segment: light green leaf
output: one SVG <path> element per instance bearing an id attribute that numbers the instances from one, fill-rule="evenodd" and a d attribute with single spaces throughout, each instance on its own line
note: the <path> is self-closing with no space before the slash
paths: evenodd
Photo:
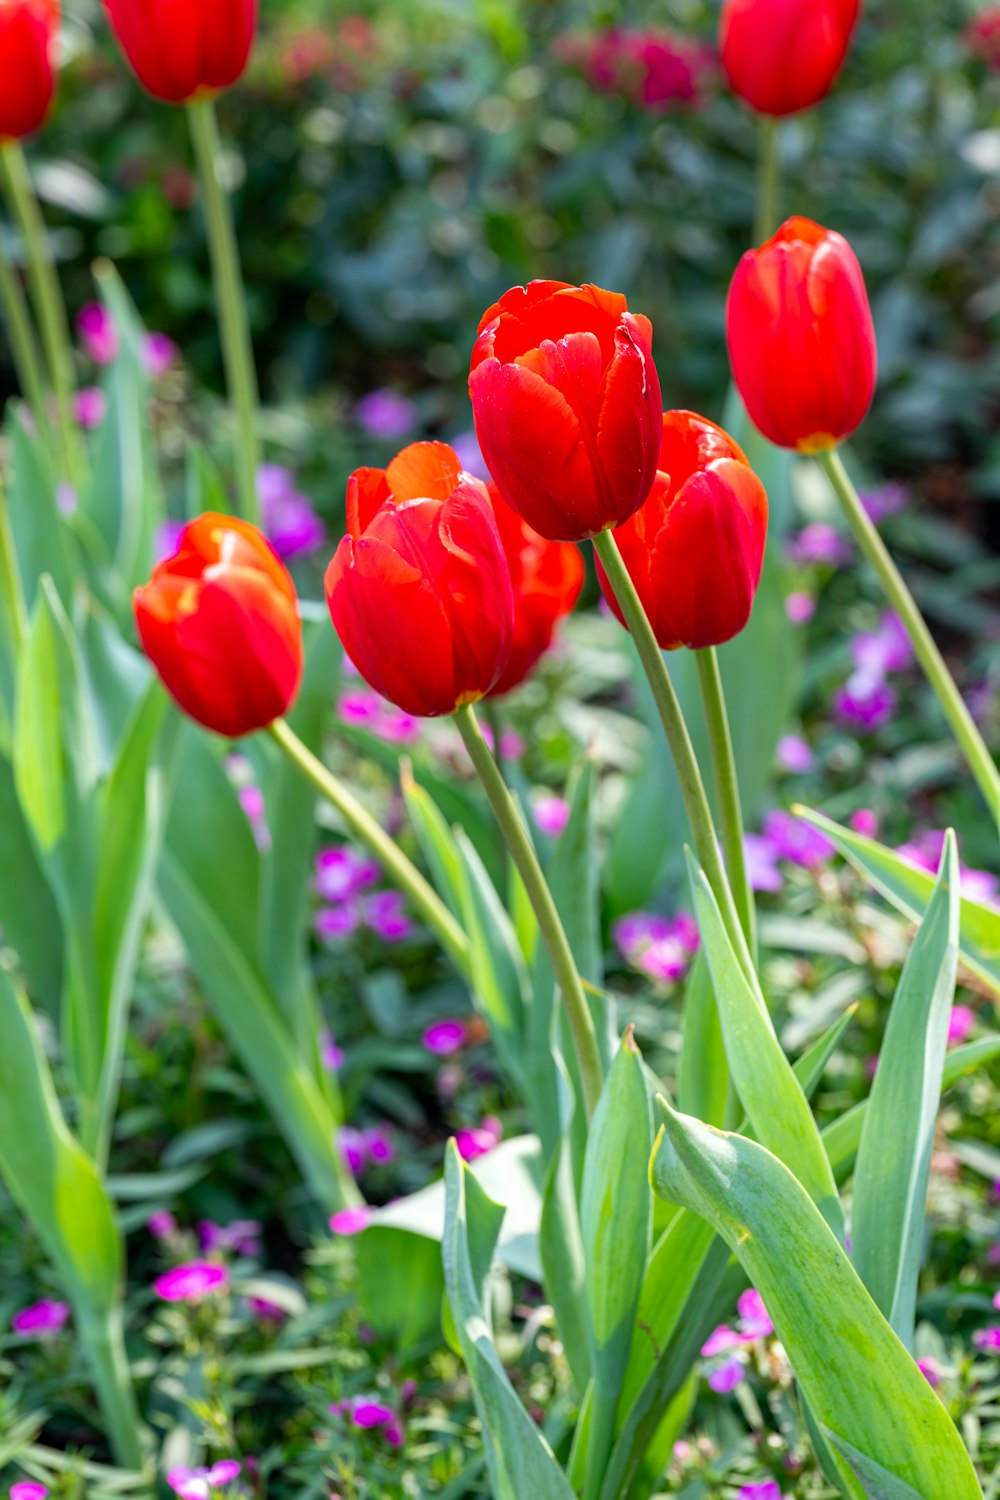
<path id="1" fill-rule="evenodd" d="M 927 1500 L 923 1495 L 897 1476 L 890 1473 L 870 1457 L 860 1452 L 843 1438 L 828 1429 L 823 1429 L 823 1435 L 846 1462 L 861 1484 L 867 1500 Z"/>
<path id="2" fill-rule="evenodd" d="M 539 1429 L 521 1403 L 505 1371 L 492 1338 L 488 1304 L 489 1275 L 503 1210 L 489 1199 L 460 1160 L 455 1143 L 449 1143 L 446 1161 L 447 1216 L 443 1251 L 446 1282 L 456 1332 L 469 1373 L 486 1446 L 493 1500 L 574 1500 L 573 1491 Z"/>
<path id="3" fill-rule="evenodd" d="M 74 551 L 67 525 L 57 507 L 55 476 L 49 454 L 45 451 L 44 440 L 26 427 L 24 410 L 11 402 L 8 408 L 6 430 L 10 453 L 10 474 L 5 493 L 20 573 L 29 612 L 34 609 L 39 583 L 44 575 L 50 575 L 65 606 L 70 607 L 74 574 Z"/>
<path id="4" fill-rule="evenodd" d="M 909 920 L 918 922 L 923 917 L 935 885 L 934 877 L 879 843 L 854 832 L 811 810 L 798 806 L 796 814 L 826 835 L 863 877 Z M 960 902 L 960 952 L 963 963 L 994 993 L 1000 994 L 1000 912 L 963 897 Z"/>
<path id="5" fill-rule="evenodd" d="M 725 1125 L 729 1089 L 729 1068 L 710 971 L 703 948 L 698 953 L 688 975 L 684 998 L 681 1045 L 677 1067 L 678 1102 L 683 1111 L 712 1124 Z"/>
<path id="6" fill-rule="evenodd" d="M 12 764 L 0 756 L 0 920 L 5 942 L 16 954 L 33 1001 L 43 1007 L 57 1021 L 63 982 L 63 941 L 61 916 L 16 794 Z"/>
<path id="7" fill-rule="evenodd" d="M 948 831 L 938 881 L 901 976 L 892 1005 L 865 1116 L 855 1170 L 852 1215 L 852 1253 L 856 1268 L 874 1300 L 905 1344 L 912 1347 L 916 1295 L 924 1233 L 928 1181 L 958 959 L 959 869 L 955 835 Z"/>
<path id="8" fill-rule="evenodd" d="M 474 1001 L 487 1020 L 508 1076 L 523 1094 L 525 1012 L 527 1001 L 528 979 L 524 962 L 510 919 L 475 848 L 462 829 L 455 832 L 455 844 L 463 869 L 461 920 L 470 941 L 471 981 Z"/>
<path id="9" fill-rule="evenodd" d="M 401 769 L 401 785 L 408 812 L 422 852 L 429 868 L 437 891 L 456 917 L 461 919 L 465 878 L 462 860 L 457 848 L 454 834 L 427 790 L 415 780 L 411 763 L 403 762 Z"/>
<path id="10" fill-rule="evenodd" d="M 433 1239 L 375 1224 L 364 1232 L 357 1259 L 358 1296 L 363 1318 L 402 1357 L 440 1336 L 440 1314 L 444 1285 L 440 1246 Z"/>
<path id="11" fill-rule="evenodd" d="M 795 1174 L 839 1234 L 842 1230 L 842 1217 L 833 1174 L 805 1093 L 780 1045 L 759 987 L 751 984 L 732 947 L 708 880 L 689 852 L 688 869 L 696 915 L 712 979 L 734 1084 L 757 1138 L 773 1149 Z"/>
<path id="12" fill-rule="evenodd" d="M 762 1146 L 737 1135 L 728 1135 L 677 1113 L 662 1098 L 658 1101 L 662 1126 L 652 1165 L 655 1190 L 703 1215 L 734 1250 L 765 1303 L 817 1422 L 926 1496 L 948 1495 L 949 1500 L 981 1500 L 981 1491 L 969 1456 L 945 1409 L 865 1289 L 837 1239 L 804 1189 L 781 1162 Z M 845 1459 L 839 1461 L 849 1494 L 862 1494 Z"/>

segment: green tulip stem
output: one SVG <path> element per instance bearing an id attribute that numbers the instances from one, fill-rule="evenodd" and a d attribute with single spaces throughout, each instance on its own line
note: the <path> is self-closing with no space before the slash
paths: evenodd
<path id="1" fill-rule="evenodd" d="M 747 870 L 744 842 L 744 825 L 733 743 L 716 648 L 711 647 L 694 652 L 709 738 L 710 753 L 723 854 L 741 925 L 752 955 L 756 960 L 756 918 L 754 897 Z"/>
<path id="2" fill-rule="evenodd" d="M 519 809 L 488 746 L 471 704 L 456 710 L 455 721 L 473 765 L 481 781 L 509 851 L 531 902 L 562 998 L 578 1062 L 587 1117 L 591 1118 L 602 1090 L 603 1073 L 595 1026 L 566 932 Z"/>
<path id="3" fill-rule="evenodd" d="M 187 105 L 208 234 L 227 382 L 236 420 L 236 464 L 240 515 L 259 527 L 261 515 L 257 483 L 259 448 L 257 433 L 258 391 L 245 293 L 230 204 L 220 179 L 221 146 L 213 99 L 201 97 Z"/>
<path id="4" fill-rule="evenodd" d="M 30 407 L 39 436 L 44 439 L 48 426 L 45 402 L 45 384 L 40 353 L 23 292 L 15 270 L 4 255 L 0 254 L 0 308 L 7 331 L 19 386 Z"/>
<path id="5" fill-rule="evenodd" d="M 57 274 L 47 246 L 44 221 L 32 184 L 24 153 L 18 141 L 8 141 L 0 150 L 0 169 L 10 208 L 22 235 L 28 260 L 32 298 L 57 406 L 59 433 L 65 475 L 77 487 L 82 482 L 84 467 L 83 449 L 73 415 L 73 365 L 68 320 Z"/>
<path id="6" fill-rule="evenodd" d="M 863 506 L 838 451 L 830 450 L 816 457 L 829 479 L 861 550 L 879 578 L 887 598 L 902 621 L 917 658 L 963 753 L 996 825 L 1000 826 L 1000 773 L 911 593 L 876 528 Z"/>
<path id="7" fill-rule="evenodd" d="M 779 124 L 778 119 L 762 114 L 759 119 L 758 132 L 759 151 L 758 160 L 755 230 L 755 245 L 760 246 L 772 236 L 779 226 L 780 202 L 780 183 Z"/>
<path id="8" fill-rule="evenodd" d="M 734 949 L 748 974 L 753 974 L 753 963 L 719 846 L 704 783 L 684 717 L 661 650 L 612 531 L 605 531 L 594 539 L 594 547 L 623 614 L 647 678 L 671 751 L 686 811 L 696 855 L 713 890 Z"/>
<path id="9" fill-rule="evenodd" d="M 463 974 L 470 970 L 470 946 L 467 936 L 452 914 L 415 865 L 354 796 L 307 747 L 284 720 L 279 718 L 269 726 L 269 734 L 321 796 L 337 810 L 352 833 L 371 850 L 392 882 L 409 897 L 428 925 L 436 934 Z"/>
<path id="10" fill-rule="evenodd" d="M 28 627 L 28 615 L 19 565 L 14 544 L 9 514 L 3 489 L 0 483 L 0 607 L 3 613 L 13 657 L 16 662 Z"/>
<path id="11" fill-rule="evenodd" d="M 77 1330 L 86 1357 L 89 1361 L 96 1391 L 105 1422 L 108 1440 L 116 1462 L 120 1467 L 135 1471 L 142 1469 L 144 1456 L 141 1424 L 124 1343 L 121 1311 L 118 1307 L 102 1313 L 78 1304 L 75 1309 Z"/>

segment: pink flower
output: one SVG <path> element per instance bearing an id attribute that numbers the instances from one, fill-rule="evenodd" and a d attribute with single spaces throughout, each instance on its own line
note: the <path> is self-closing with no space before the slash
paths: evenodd
<path id="1" fill-rule="evenodd" d="M 705 1358 L 711 1358 L 739 1347 L 742 1341 L 738 1333 L 726 1325 L 720 1325 L 715 1328 L 701 1348 L 701 1355 Z"/>
<path id="2" fill-rule="evenodd" d="M 385 441 L 396 440 L 413 431 L 416 424 L 416 410 L 412 402 L 397 392 L 387 388 L 381 388 L 369 393 L 356 403 L 355 416 L 362 427 L 372 436 Z"/>
<path id="3" fill-rule="evenodd" d="M 541 832 L 550 838 L 557 838 L 566 828 L 570 815 L 570 805 L 565 799 L 552 795 L 548 795 L 539 798 L 535 801 L 533 809 L 535 821 Z"/>
<path id="4" fill-rule="evenodd" d="M 436 1056 L 449 1057 L 460 1051 L 466 1043 L 466 1028 L 464 1023 L 457 1019 L 448 1019 L 431 1024 L 423 1033 L 422 1042 L 425 1049 Z"/>
<path id="5" fill-rule="evenodd" d="M 273 1302 L 259 1296 L 251 1296 L 246 1299 L 249 1312 L 259 1321 L 275 1323 L 283 1322 L 288 1316 L 286 1309 Z"/>
<path id="6" fill-rule="evenodd" d="M 850 826 L 855 832 L 870 838 L 876 837 L 879 829 L 879 821 L 875 812 L 870 809 L 862 808 L 851 814 L 849 821 Z"/>
<path id="7" fill-rule="evenodd" d="M 406 913 L 403 894 L 396 891 L 381 891 L 367 897 L 363 905 L 363 918 L 365 923 L 383 942 L 394 943 L 406 940 L 414 932 L 414 923 Z"/>
<path id="8" fill-rule="evenodd" d="M 52 1335 L 61 1331 L 70 1318 L 70 1307 L 66 1302 L 43 1299 L 18 1311 L 12 1318 L 12 1327 L 14 1332 L 22 1336 L 41 1335 Z"/>
<path id="9" fill-rule="evenodd" d="M 381 873 L 379 864 L 374 860 L 362 855 L 348 845 L 338 845 L 324 848 L 317 855 L 315 865 L 315 880 L 317 891 L 324 900 L 334 904 L 350 899 L 378 881 Z"/>
<path id="10" fill-rule="evenodd" d="M 320 1036 L 320 1050 L 322 1063 L 329 1071 L 336 1072 L 342 1067 L 344 1060 L 344 1054 L 342 1050 L 337 1044 L 332 1033 L 328 1028 L 324 1028 Z"/>
<path id="11" fill-rule="evenodd" d="M 931 1358 L 917 1360 L 917 1366 L 929 1384 L 936 1389 L 942 1384 L 942 1373 L 941 1368 L 937 1361 Z"/>
<path id="12" fill-rule="evenodd" d="M 362 1233 L 370 1226 L 373 1214 L 371 1208 L 365 1205 L 360 1205 L 355 1207 L 342 1210 L 332 1215 L 329 1221 L 329 1227 L 334 1234 L 340 1236 L 352 1236 Z"/>
<path id="13" fill-rule="evenodd" d="M 93 430 L 101 426 L 105 418 L 107 409 L 107 399 L 104 391 L 99 387 L 84 387 L 76 392 L 73 399 L 74 415 L 78 425 L 86 430 Z"/>
<path id="14" fill-rule="evenodd" d="M 364 1133 L 348 1125 L 340 1127 L 338 1135 L 339 1147 L 346 1166 L 353 1176 L 357 1177 L 364 1169 L 368 1161 Z"/>
<path id="15" fill-rule="evenodd" d="M 118 334 L 111 314 L 101 303 L 91 302 L 83 307 L 77 316 L 77 330 L 86 353 L 94 363 L 102 366 L 112 363 L 117 356 L 119 348 Z"/>
<path id="16" fill-rule="evenodd" d="M 779 765 L 787 772 L 795 774 L 804 774 L 812 768 L 813 756 L 810 746 L 803 738 L 793 735 L 786 735 L 779 740 L 777 748 L 777 757 Z"/>
<path id="17" fill-rule="evenodd" d="M 391 1165 L 396 1159 L 396 1147 L 389 1127 L 384 1125 L 372 1128 L 363 1133 L 364 1144 L 368 1159 L 375 1166 Z"/>
<path id="18" fill-rule="evenodd" d="M 743 1381 L 745 1374 L 745 1365 L 742 1359 L 734 1354 L 725 1358 L 708 1372 L 706 1379 L 710 1389 L 717 1394 L 724 1394 L 730 1392 Z"/>
<path id="19" fill-rule="evenodd" d="M 962 1005 L 954 1005 L 950 1013 L 947 1037 L 948 1046 L 958 1045 L 964 1042 L 975 1025 L 975 1014 L 970 1007 Z"/>
<path id="20" fill-rule="evenodd" d="M 755 1289 L 751 1288 L 744 1292 L 738 1300 L 737 1306 L 740 1317 L 739 1326 L 742 1335 L 751 1340 L 763 1339 L 771 1336 L 774 1332 L 774 1326 L 760 1295 Z"/>
<path id="21" fill-rule="evenodd" d="M 209 1500 L 213 1492 L 234 1482 L 241 1473 L 241 1464 L 234 1460 L 223 1460 L 208 1468 L 192 1468 L 177 1466 L 168 1471 L 166 1478 L 167 1485 L 183 1500 Z"/>
<path id="22" fill-rule="evenodd" d="M 357 930 L 361 921 L 361 910 L 357 904 L 334 907 L 323 907 L 316 912 L 314 920 L 314 929 L 318 938 L 335 941 L 349 936 Z"/>
<path id="23" fill-rule="evenodd" d="M 168 336 L 160 332 L 152 331 L 144 335 L 141 352 L 144 366 L 148 374 L 154 379 L 159 378 L 180 360 L 180 352 L 175 342 Z"/>
<path id="24" fill-rule="evenodd" d="M 257 1256 L 261 1249 L 260 1238 L 262 1227 L 259 1221 L 245 1220 L 236 1220 L 225 1226 L 204 1219 L 198 1223 L 199 1244 L 204 1253 L 219 1249 L 231 1251 L 238 1255 Z"/>
<path id="25" fill-rule="evenodd" d="M 689 956 L 679 941 L 674 936 L 657 940 L 648 945 L 635 960 L 635 967 L 657 983 L 672 983 L 684 976 L 688 968 Z"/>
<path id="26" fill-rule="evenodd" d="M 891 721 L 897 704 L 897 695 L 888 683 L 864 673 L 855 673 L 835 695 L 833 701 L 836 714 L 843 722 L 860 731 L 871 733 L 882 728 Z"/>
<path id="27" fill-rule="evenodd" d="M 331 1405 L 330 1412 L 336 1416 L 347 1415 L 354 1426 L 360 1430 L 378 1432 L 391 1447 L 401 1447 L 403 1442 L 403 1430 L 400 1418 L 392 1408 L 381 1402 L 372 1399 L 358 1398 L 353 1401 Z"/>
<path id="28" fill-rule="evenodd" d="M 28 1481 L 18 1481 L 12 1485 L 9 1494 L 11 1500 L 45 1500 L 49 1494 L 49 1490 L 44 1484 Z"/>
<path id="29" fill-rule="evenodd" d="M 850 643 L 852 659 L 859 672 L 870 674 L 873 680 L 884 677 L 887 673 L 904 671 L 912 664 L 913 650 L 902 620 L 894 612 L 887 612 L 882 616 L 878 629 L 873 632 L 862 632 L 853 637 Z"/>
<path id="30" fill-rule="evenodd" d="M 837 567 L 849 562 L 854 554 L 851 543 L 844 535 L 832 526 L 823 522 L 812 522 L 788 540 L 786 551 L 790 560 L 800 565 L 821 565 Z"/>
<path id="31" fill-rule="evenodd" d="M 835 852 L 834 846 L 827 837 L 802 820 L 783 810 L 777 809 L 767 814 L 764 820 L 764 834 L 771 842 L 777 853 L 778 857 L 808 869 L 816 868 Z"/>
<path id="32" fill-rule="evenodd" d="M 898 513 L 905 509 L 910 499 L 910 493 L 906 485 L 899 482 L 891 481 L 867 491 L 861 492 L 859 497 L 870 519 L 877 525 L 890 516 Z"/>
<path id="33" fill-rule="evenodd" d="M 786 616 L 790 622 L 796 625 L 805 625 L 814 617 L 816 610 L 815 600 L 807 593 L 800 591 L 794 591 L 787 596 L 785 603 L 785 610 Z"/>
<path id="34" fill-rule="evenodd" d="M 157 1296 L 168 1302 L 198 1303 L 214 1293 L 228 1289 L 229 1273 L 224 1265 L 199 1260 L 175 1267 L 158 1277 L 153 1284 Z"/>
<path id="35" fill-rule="evenodd" d="M 774 893 L 783 889 L 784 879 L 777 865 L 779 852 L 772 839 L 763 834 L 745 833 L 744 838 L 744 851 L 748 876 L 753 891 Z"/>
<path id="36" fill-rule="evenodd" d="M 265 531 L 280 556 L 287 561 L 316 551 L 326 541 L 326 528 L 307 497 L 297 489 L 294 475 L 284 466 L 268 464 L 258 468 L 257 481 Z"/>
<path id="37" fill-rule="evenodd" d="M 738 1500 L 782 1500 L 782 1492 L 777 1481 L 773 1479 L 768 1479 L 760 1482 L 750 1483 L 742 1486 L 738 1493 Z"/>
<path id="38" fill-rule="evenodd" d="M 495 1117 L 484 1117 L 481 1126 L 457 1131 L 455 1137 L 456 1144 L 460 1155 L 467 1162 L 472 1162 L 492 1151 L 499 1144 L 503 1137 L 503 1129 L 501 1121 Z"/>
<path id="39" fill-rule="evenodd" d="M 984 1329 L 975 1331 L 972 1336 L 973 1345 L 979 1350 L 983 1352 L 995 1353 L 1000 1352 L 1000 1326 L 992 1326 Z"/>
<path id="40" fill-rule="evenodd" d="M 159 1210 L 152 1213 L 147 1222 L 147 1226 L 152 1236 L 159 1240 L 164 1240 L 173 1236 L 177 1230 L 177 1224 L 174 1215 L 167 1210 Z"/>
<path id="41" fill-rule="evenodd" d="M 403 744 L 413 743 L 420 735 L 420 721 L 390 704 L 379 695 L 367 689 L 359 688 L 342 694 L 338 706 L 339 715 L 345 723 L 367 730 L 388 743 Z"/>

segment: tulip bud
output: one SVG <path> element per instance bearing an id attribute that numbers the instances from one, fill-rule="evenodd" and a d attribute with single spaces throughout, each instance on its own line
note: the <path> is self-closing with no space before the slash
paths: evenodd
<path id="1" fill-rule="evenodd" d="M 325 575 L 326 594 L 333 624 L 347 654 L 370 686 L 405 712 L 426 717 L 449 714 L 491 691 L 507 661 L 513 633 L 513 596 L 509 571 L 485 484 L 462 471 L 458 457 L 449 446 L 433 442 L 410 444 L 383 470 L 364 467 L 350 477 L 347 496 L 347 535 L 342 539 Z"/>
<path id="2" fill-rule="evenodd" d="M 742 630 L 749 618 L 762 569 L 767 532 L 768 504 L 764 487 L 735 441 L 709 420 L 691 412 L 673 411 L 663 414 L 660 469 L 649 498 L 633 518 L 615 533 L 615 539 L 662 650 L 685 646 L 695 650 L 723 644 Z M 626 623 L 599 561 L 598 574 L 606 599 L 621 623 Z"/>
<path id="3" fill-rule="evenodd" d="M 579 548 L 573 543 L 548 541 L 530 527 L 502 498 L 495 486 L 490 485 L 489 492 L 501 540 L 510 571 L 514 597 L 514 624 L 512 645 L 507 664 L 490 695 L 495 697 L 508 693 L 526 678 L 552 643 L 556 626 L 575 606 L 584 582 L 585 568 Z"/>
<path id="4" fill-rule="evenodd" d="M 751 418 L 763 436 L 779 446 L 814 454 L 834 447 L 859 427 L 871 406 L 877 374 L 877 350 L 874 326 L 862 272 L 854 252 L 843 237 L 804 218 L 791 218 L 763 246 L 744 255 L 734 275 L 727 304 L 727 336 L 732 373 Z"/>
<path id="5" fill-rule="evenodd" d="M 302 635 L 294 583 L 265 537 L 251 524 L 230 516 L 208 512 L 184 527 L 175 554 L 157 565 L 148 584 L 134 591 L 134 611 L 142 646 L 177 704 L 201 725 L 229 738 L 238 738 L 265 727 L 286 712 L 297 695 L 303 668 Z"/>
<path id="6" fill-rule="evenodd" d="M 43 125 L 51 107 L 55 92 L 54 60 L 60 14 L 59 0 L 0 0 L 0 143 L 29 136 Z"/>
<path id="7" fill-rule="evenodd" d="M 245 71 L 253 45 L 257 16 L 257 0 L 170 0 L 103 0 L 105 12 L 128 62 L 141 85 L 154 97 L 166 103 L 184 104 L 198 98 L 216 94 L 235 84 Z"/>
<path id="8" fill-rule="evenodd" d="M 830 90 L 844 62 L 860 9 L 860 0 L 726 0 L 721 11 L 719 37 L 722 63 L 733 91 L 759 113 L 780 118 L 817 105 Z"/>
<path id="9" fill-rule="evenodd" d="M 560 282 L 537 281 L 508 291 L 483 317 L 472 356 L 469 386 L 477 434 L 484 459 L 502 496 L 532 528 L 550 540 L 578 541 L 625 522 L 643 503 L 655 477 L 661 415 L 660 386 L 651 351 L 652 328 L 647 318 L 629 313 L 625 297 L 593 286 L 574 287 Z"/>

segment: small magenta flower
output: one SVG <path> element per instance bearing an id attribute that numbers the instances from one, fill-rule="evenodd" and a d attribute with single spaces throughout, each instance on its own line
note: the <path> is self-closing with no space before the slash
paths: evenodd
<path id="1" fill-rule="evenodd" d="M 788 595 L 785 602 L 785 610 L 786 616 L 791 623 L 800 626 L 809 623 L 814 617 L 816 610 L 816 603 L 812 596 L 802 591 L 795 591 Z"/>
<path id="2" fill-rule="evenodd" d="M 147 1222 L 147 1226 L 152 1236 L 158 1240 L 164 1240 L 173 1236 L 177 1230 L 177 1224 L 174 1216 L 169 1210 L 157 1210 L 152 1213 Z"/>
<path id="3" fill-rule="evenodd" d="M 289 1316 L 286 1309 L 267 1299 L 257 1296 L 251 1296 L 246 1299 L 249 1312 L 259 1321 L 265 1323 L 281 1323 Z"/>
<path id="4" fill-rule="evenodd" d="M 41 1483 L 29 1481 L 18 1481 L 13 1484 L 9 1492 L 10 1500 L 45 1500 L 50 1493 L 48 1487 Z"/>
<path id="5" fill-rule="evenodd" d="M 425 1029 L 422 1038 L 422 1044 L 427 1051 L 439 1057 L 450 1057 L 463 1049 L 467 1035 L 465 1023 L 457 1019 L 446 1019 L 432 1024 Z"/>
<path id="6" fill-rule="evenodd" d="M 488 1116 L 483 1119 L 480 1126 L 457 1131 L 454 1138 L 461 1158 L 467 1162 L 472 1162 L 489 1153 L 499 1144 L 503 1137 L 503 1124 L 496 1116 Z"/>
<path id="7" fill-rule="evenodd" d="M 1000 1352 L 1000 1326 L 991 1326 L 984 1329 L 975 1331 L 972 1336 L 973 1345 L 982 1352 L 996 1353 Z"/>
<path id="8" fill-rule="evenodd" d="M 943 1372 L 938 1362 L 932 1358 L 917 1360 L 917 1366 L 931 1387 L 937 1389 L 941 1386 Z"/>
<path id="9" fill-rule="evenodd" d="M 707 1375 L 706 1379 L 711 1390 L 718 1394 L 726 1394 L 735 1389 L 745 1378 L 746 1369 L 743 1359 L 734 1354 L 723 1358 Z"/>
<path id="10" fill-rule="evenodd" d="M 897 696 L 892 686 L 883 680 L 865 673 L 855 673 L 836 694 L 833 701 L 836 714 L 843 722 L 862 732 L 871 733 L 882 728 L 891 721 L 897 705 Z"/>
<path id="11" fill-rule="evenodd" d="M 153 1282 L 155 1294 L 165 1301 L 173 1303 L 198 1303 L 214 1293 L 226 1291 L 229 1283 L 229 1274 L 226 1267 L 216 1263 L 199 1260 L 180 1265 L 161 1275 Z"/>
<path id="12" fill-rule="evenodd" d="M 345 1164 L 353 1176 L 357 1177 L 367 1165 L 368 1157 L 364 1133 L 348 1125 L 340 1127 L 338 1135 L 339 1147 Z"/>
<path id="13" fill-rule="evenodd" d="M 810 770 L 813 764 L 813 754 L 808 742 L 799 736 L 786 735 L 779 740 L 776 753 L 779 765 L 786 771 L 793 774 L 804 774 Z"/>
<path id="14" fill-rule="evenodd" d="M 406 940 L 414 931 L 414 923 L 405 911 L 405 903 L 402 893 L 395 891 L 380 891 L 366 898 L 363 905 L 363 918 L 365 923 L 383 942 L 394 943 Z"/>
<path id="15" fill-rule="evenodd" d="M 850 562 L 853 554 L 850 541 L 832 525 L 824 522 L 812 522 L 796 534 L 789 538 L 786 548 L 787 555 L 791 561 L 801 566 L 818 565 L 838 567 Z"/>
<path id="16" fill-rule="evenodd" d="M 781 809 L 775 809 L 766 815 L 764 822 L 764 833 L 776 851 L 778 857 L 808 869 L 815 869 L 835 852 L 835 847 L 827 837 L 800 819 Z"/>
<path id="17" fill-rule="evenodd" d="M 236 1220 L 225 1226 L 204 1219 L 198 1223 L 199 1244 L 203 1252 L 208 1253 L 214 1250 L 228 1250 L 238 1255 L 255 1256 L 260 1254 L 262 1226 L 259 1221 L 247 1220 Z"/>
<path id="18" fill-rule="evenodd" d="M 748 877 L 754 891 L 766 893 L 775 893 L 781 890 L 785 881 L 778 866 L 779 851 L 772 839 L 765 834 L 745 833 L 744 838 L 744 850 Z"/>
<path id="19" fill-rule="evenodd" d="M 403 1431 L 401 1419 L 393 1409 L 384 1403 L 371 1399 L 359 1398 L 352 1401 L 334 1404 L 329 1409 L 333 1416 L 347 1416 L 354 1427 L 362 1431 L 378 1432 L 391 1447 L 401 1447 L 403 1442 Z"/>
<path id="20" fill-rule="evenodd" d="M 849 820 L 850 827 L 856 832 L 864 836 L 872 838 L 876 837 L 879 829 L 879 820 L 877 814 L 872 809 L 862 808 L 851 814 Z"/>
<path id="21" fill-rule="evenodd" d="M 314 928 L 318 938 L 329 941 L 338 941 L 356 932 L 361 922 L 361 911 L 357 904 L 347 904 L 337 907 L 324 907 L 317 911 L 314 920 Z"/>
<path id="22" fill-rule="evenodd" d="M 737 1303 L 739 1315 L 739 1329 L 744 1338 L 754 1340 L 769 1338 L 774 1332 L 774 1326 L 760 1295 L 755 1289 L 751 1288 L 741 1295 Z"/>
<path id="23" fill-rule="evenodd" d="M 773 1479 L 769 1479 L 762 1481 L 743 1485 L 738 1492 L 738 1500 L 782 1500 L 782 1491 L 777 1481 Z"/>
<path id="24" fill-rule="evenodd" d="M 713 1358 L 720 1354 L 729 1352 L 740 1346 L 742 1341 L 738 1333 L 727 1325 L 723 1324 L 716 1327 L 701 1348 L 701 1355 L 705 1358 Z"/>
<path id="25" fill-rule="evenodd" d="M 316 857 L 315 870 L 315 882 L 318 893 L 324 900 L 334 904 L 349 900 L 379 880 L 381 872 L 379 864 L 346 844 L 323 848 Z"/>
<path id="26" fill-rule="evenodd" d="M 375 1166 L 391 1165 L 395 1161 L 397 1152 L 390 1128 L 386 1125 L 381 1125 L 363 1132 L 363 1140 L 368 1159 Z"/>
<path id="27" fill-rule="evenodd" d="M 210 1500 L 214 1492 L 233 1483 L 241 1474 L 241 1464 L 234 1460 L 223 1460 L 208 1468 L 192 1468 L 177 1466 L 168 1471 L 166 1478 L 167 1485 L 183 1500 Z"/>
<path id="28" fill-rule="evenodd" d="M 371 1226 L 373 1210 L 365 1204 L 354 1207 L 342 1210 L 332 1215 L 329 1221 L 329 1227 L 334 1234 L 340 1236 L 353 1236 L 361 1233 Z"/>
<path id="29" fill-rule="evenodd" d="M 314 552 L 326 541 L 326 529 L 307 496 L 299 491 L 292 471 L 280 465 L 267 464 L 260 467 L 257 473 L 257 485 L 263 516 L 264 530 L 278 554 L 286 561 Z"/>
<path id="30" fill-rule="evenodd" d="M 337 1044 L 332 1032 L 328 1028 L 324 1028 L 320 1035 L 320 1054 L 323 1065 L 331 1072 L 338 1072 L 344 1063 L 344 1052 Z"/>
<path id="31" fill-rule="evenodd" d="M 416 410 L 413 403 L 396 391 L 386 388 L 381 388 L 367 394 L 355 404 L 355 415 L 362 428 L 372 436 L 385 441 L 398 440 L 412 432 L 416 424 Z"/>
<path id="32" fill-rule="evenodd" d="M 81 309 L 77 318 L 77 330 L 85 351 L 94 363 L 102 366 L 111 364 L 117 356 L 119 349 L 118 333 L 111 313 L 99 302 L 90 302 Z"/>
<path id="33" fill-rule="evenodd" d="M 548 837 L 557 838 L 566 828 L 570 815 L 570 805 L 566 800 L 554 795 L 546 795 L 536 799 L 533 805 L 534 819 L 540 831 Z"/>
<path id="34" fill-rule="evenodd" d="M 103 424 L 107 410 L 107 399 L 105 393 L 100 387 L 93 386 L 80 389 L 74 395 L 73 405 L 75 418 L 79 426 L 86 430 L 95 430 Z"/>
<path id="35" fill-rule="evenodd" d="M 54 1335 L 63 1329 L 70 1317 L 70 1307 L 66 1302 L 44 1299 L 22 1309 L 13 1315 L 12 1322 L 13 1331 L 22 1336 L 41 1336 Z"/>
<path id="36" fill-rule="evenodd" d="M 976 1018 L 973 1009 L 963 1005 L 955 1005 L 950 1012 L 947 1037 L 947 1045 L 952 1046 L 964 1043 L 974 1026 Z"/>
<path id="37" fill-rule="evenodd" d="M 910 492 L 906 485 L 894 480 L 872 489 L 860 492 L 859 498 L 870 519 L 877 525 L 889 517 L 899 513 L 907 507 L 910 499 Z"/>
<path id="38" fill-rule="evenodd" d="M 144 335 L 141 348 L 141 354 L 144 367 L 151 378 L 158 379 L 179 362 L 180 352 L 176 343 L 167 335 L 161 332 L 151 331 Z"/>

